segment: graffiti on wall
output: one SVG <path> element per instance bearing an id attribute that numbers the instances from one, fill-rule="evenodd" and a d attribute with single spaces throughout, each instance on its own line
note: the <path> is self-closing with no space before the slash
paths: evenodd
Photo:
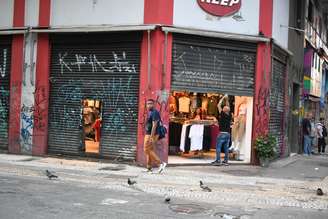
<path id="1" fill-rule="evenodd" d="M 59 63 L 61 70 L 61 74 L 64 74 L 65 71 L 74 72 L 80 72 L 83 67 L 90 67 L 92 72 L 96 72 L 100 71 L 112 73 L 115 72 L 132 72 L 130 73 L 136 72 L 135 66 L 129 63 L 125 52 L 123 52 L 121 56 L 114 52 L 112 52 L 113 61 L 100 60 L 96 54 L 83 55 L 79 54 L 75 54 L 74 61 L 68 61 L 69 54 L 66 51 L 64 54 L 60 53 L 58 54 L 59 59 Z"/>
<path id="2" fill-rule="evenodd" d="M 7 68 L 7 49 L 3 49 L 3 51 L 0 51 L 1 54 L 2 52 L 1 56 L 2 54 L 2 59 L 0 61 L 0 77 L 4 78 L 6 75 L 6 70 L 7 72 L 6 66 Z"/>
<path id="3" fill-rule="evenodd" d="M 260 135 L 262 134 L 266 134 L 267 126 L 269 122 L 269 106 L 270 92 L 268 88 L 262 87 L 259 90 L 257 98 L 255 104 L 257 117 L 256 115 L 255 119 L 256 117 L 255 125 L 255 129 L 256 133 Z"/>
<path id="4" fill-rule="evenodd" d="M 101 100 L 103 104 L 103 122 L 102 131 L 110 134 L 110 136 L 125 135 L 131 127 L 131 123 L 137 124 L 138 88 L 133 86 L 139 78 L 135 65 L 130 62 L 126 52 L 117 53 L 113 51 L 109 59 L 99 58 L 99 56 L 93 53 L 86 55 L 65 52 L 58 54 L 58 59 L 57 64 L 60 70 L 60 75 L 56 75 L 52 80 L 53 84 L 58 84 L 58 87 L 52 88 L 52 93 L 50 115 L 51 121 L 49 124 L 51 128 L 73 129 L 78 130 L 81 123 L 81 100 L 86 99 L 94 99 Z M 76 72 L 87 73 L 90 77 L 86 78 L 72 75 Z M 103 77 L 99 78 L 91 77 L 93 72 L 103 73 Z M 69 75 L 75 79 L 63 79 L 61 76 Z M 110 74 L 115 72 L 115 75 Z"/>
<path id="5" fill-rule="evenodd" d="M 20 139 L 20 141 L 22 148 L 23 151 L 27 152 L 31 151 L 32 147 L 32 137 L 34 122 L 34 106 L 27 106 L 23 104 L 21 108 L 21 113 L 20 111 L 21 119 Z"/>
<path id="6" fill-rule="evenodd" d="M 0 130 L 7 130 L 8 128 L 8 119 L 9 101 L 9 91 L 7 90 L 2 86 L 0 88 Z"/>
<path id="7" fill-rule="evenodd" d="M 46 87 L 41 85 L 37 85 L 39 84 L 37 82 L 34 94 L 34 109 L 33 107 L 34 113 L 33 111 L 34 119 L 34 130 L 41 131 L 45 131 L 45 127 L 47 126 L 47 109 L 48 105 L 47 92 Z"/>

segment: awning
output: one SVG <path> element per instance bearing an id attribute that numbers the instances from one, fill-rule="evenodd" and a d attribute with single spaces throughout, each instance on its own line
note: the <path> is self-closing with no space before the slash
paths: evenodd
<path id="1" fill-rule="evenodd" d="M 309 100 L 313 102 L 320 102 L 320 97 L 316 97 L 316 96 L 309 95 Z"/>
<path id="2" fill-rule="evenodd" d="M 163 26 L 162 29 L 165 32 L 179 33 L 186 34 L 202 36 L 208 37 L 221 38 L 226 39 L 243 41 L 248 42 L 270 42 L 270 39 L 265 37 L 257 36 L 245 35 L 230 33 L 226 33 L 213 31 L 209 31 L 205 30 L 188 28 L 180 27 L 171 27 Z"/>
<path id="3" fill-rule="evenodd" d="M 70 27 L 53 27 L 46 29 L 31 29 L 30 32 L 39 33 L 71 33 L 76 32 L 74 33 L 85 32 L 109 32 L 130 31 L 137 31 L 154 30 L 156 27 L 156 25 L 137 25 L 117 26 L 109 26 L 105 25 L 107 26 L 90 26 L 78 27 L 74 26 Z"/>

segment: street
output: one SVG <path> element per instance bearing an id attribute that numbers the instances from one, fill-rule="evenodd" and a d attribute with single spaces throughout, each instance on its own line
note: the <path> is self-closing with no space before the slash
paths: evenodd
<path id="1" fill-rule="evenodd" d="M 0 218 L 265 218 L 327 218 L 328 200 L 327 193 L 320 197 L 315 195 L 315 188 L 320 185 L 325 192 L 328 188 L 327 183 L 327 157 L 314 156 L 310 158 L 299 156 L 295 158 L 289 158 L 287 162 L 281 161 L 272 164 L 271 168 L 263 168 L 244 165 L 240 165 L 225 167 L 169 167 L 163 175 L 143 173 L 141 168 L 127 165 L 53 158 L 44 158 L 8 155 L 0 155 Z M 210 192 L 203 192 L 198 185 L 198 180 L 202 180 L 214 191 Z M 58 179 L 49 180 L 44 173 L 45 169 L 53 171 L 58 175 Z M 128 178 L 136 180 L 137 184 L 130 186 L 126 183 Z M 171 199 L 170 203 L 165 203 L 164 197 L 168 195 Z M 288 174 L 289 171 L 290 179 L 286 179 Z"/>

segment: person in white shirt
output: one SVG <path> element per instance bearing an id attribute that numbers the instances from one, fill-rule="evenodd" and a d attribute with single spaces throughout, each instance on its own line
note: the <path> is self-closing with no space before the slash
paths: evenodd
<path id="1" fill-rule="evenodd" d="M 316 129 L 318 140 L 318 152 L 319 154 L 324 153 L 325 153 L 325 149 L 326 145 L 325 138 L 327 134 L 327 131 L 324 125 L 324 119 L 322 118 L 320 118 L 320 122 L 318 124 L 317 122 Z"/>

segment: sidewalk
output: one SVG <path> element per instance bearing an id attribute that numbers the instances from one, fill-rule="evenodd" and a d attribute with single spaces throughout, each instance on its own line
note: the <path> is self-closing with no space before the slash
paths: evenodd
<path id="1" fill-rule="evenodd" d="M 242 166 L 216 167 L 168 167 L 162 175 L 143 173 L 143 168 L 121 164 L 114 164 L 98 162 L 91 162 L 80 160 L 72 160 L 55 158 L 47 157 L 49 158 L 0 154 L 0 175 L 7 174 L 18 175 L 30 177 L 45 178 L 44 170 L 48 169 L 56 172 L 59 177 L 59 182 L 63 181 L 87 187 L 102 188 L 121 191 L 135 191 L 144 192 L 161 196 L 168 195 L 173 198 L 180 198 L 188 200 L 217 204 L 237 206 L 251 208 L 269 208 L 290 207 L 325 210 L 328 209 L 328 196 L 316 196 L 315 192 L 318 187 L 322 188 L 327 194 L 328 188 L 328 178 L 326 174 L 321 178 L 306 180 L 287 179 L 266 175 L 262 168 L 258 167 L 241 165 Z M 284 160 L 272 167 L 272 170 L 289 169 L 288 165 L 294 164 L 298 159 L 302 163 L 304 157 L 300 156 L 288 162 Z M 200 179 L 214 191 L 211 192 L 205 192 L 200 189 L 199 184 Z M 318 160 L 324 165 L 328 166 L 328 162 L 326 158 L 313 158 L 315 161 L 309 160 L 312 158 L 306 158 L 303 162 L 313 162 Z M 136 185 L 132 187 L 127 185 L 126 180 L 130 177 L 137 181 Z"/>

